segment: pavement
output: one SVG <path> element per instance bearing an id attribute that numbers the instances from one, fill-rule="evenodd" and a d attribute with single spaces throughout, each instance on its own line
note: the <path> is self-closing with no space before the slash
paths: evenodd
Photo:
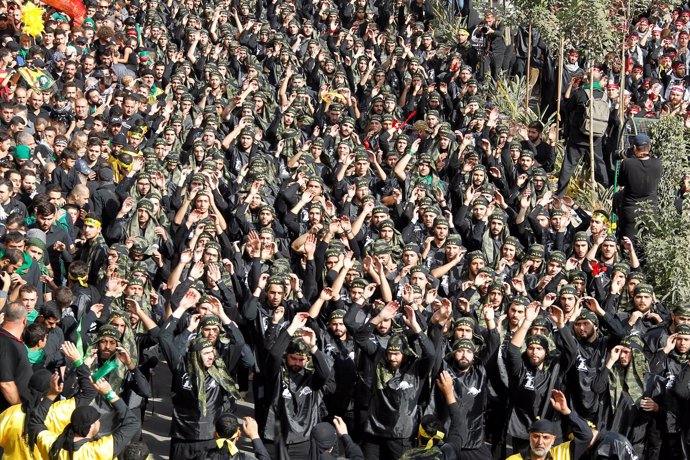
<path id="1" fill-rule="evenodd" d="M 169 459 L 169 452 L 170 444 L 169 431 L 172 418 L 172 398 L 170 392 L 171 373 L 166 362 L 161 361 L 155 369 L 152 382 L 153 396 L 149 401 L 143 421 L 143 435 L 154 459 Z M 238 417 L 253 416 L 254 412 L 254 406 L 252 402 L 252 394 L 247 394 L 244 401 L 238 402 Z M 251 445 L 244 438 L 238 446 L 241 451 L 247 452 Z"/>

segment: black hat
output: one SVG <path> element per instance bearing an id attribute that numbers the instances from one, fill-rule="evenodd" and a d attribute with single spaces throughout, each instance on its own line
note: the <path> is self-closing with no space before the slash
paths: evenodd
<path id="1" fill-rule="evenodd" d="M 286 353 L 288 354 L 292 354 L 304 356 L 310 356 L 311 354 L 310 349 L 308 345 L 301 337 L 297 337 L 292 339 L 287 348 Z"/>
<path id="2" fill-rule="evenodd" d="M 561 289 L 560 288 L 559 295 L 570 295 L 577 296 L 578 294 L 576 287 L 570 284 L 566 284 Z"/>
<path id="3" fill-rule="evenodd" d="M 117 135 L 112 138 L 111 144 L 115 145 L 124 146 L 127 142 L 125 135 L 121 133 L 118 133 Z"/>
<path id="4" fill-rule="evenodd" d="M 91 406 L 78 406 L 72 413 L 70 420 L 70 422 L 75 433 L 80 436 L 85 436 L 89 433 L 92 424 L 96 422 L 101 417 L 97 409 Z"/>
<path id="5" fill-rule="evenodd" d="M 555 423 L 549 420 L 545 419 L 541 419 L 536 421 L 530 426 L 528 431 L 531 433 L 545 433 L 555 435 L 557 434 L 557 428 Z"/>
<path id="6" fill-rule="evenodd" d="M 121 335 L 117 327 L 107 324 L 100 327 L 97 332 L 96 339 L 93 343 L 97 343 L 106 338 L 111 338 L 115 340 L 119 344 L 121 341 Z"/>
<path id="7" fill-rule="evenodd" d="M 47 392 L 50 387 L 50 383 L 52 375 L 52 373 L 45 369 L 40 369 L 35 371 L 29 381 L 29 389 L 41 394 Z"/>
<path id="8" fill-rule="evenodd" d="M 593 325 L 597 326 L 599 325 L 599 321 L 597 315 L 591 311 L 586 309 L 583 309 L 580 314 L 575 320 L 576 321 L 588 320 L 588 321 L 592 322 Z"/>
<path id="9" fill-rule="evenodd" d="M 529 347 L 531 345 L 537 345 L 542 347 L 548 352 L 549 348 L 549 344 L 547 338 L 540 334 L 536 334 L 528 337 L 525 342 L 526 347 Z"/>
<path id="10" fill-rule="evenodd" d="M 649 147 L 651 144 L 651 140 L 648 135 L 642 134 L 638 134 L 633 138 L 632 145 L 639 148 L 642 147 Z"/>
<path id="11" fill-rule="evenodd" d="M 636 296 L 642 294 L 646 294 L 653 295 L 653 288 L 650 284 L 642 283 L 641 283 L 634 287 L 634 296 Z"/>

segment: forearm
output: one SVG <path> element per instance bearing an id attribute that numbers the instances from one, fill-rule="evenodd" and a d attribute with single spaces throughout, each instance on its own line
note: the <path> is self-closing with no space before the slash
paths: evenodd
<path id="1" fill-rule="evenodd" d="M 571 449 L 572 458 L 580 458 L 587 449 L 592 439 L 593 435 L 592 431 L 586 421 L 576 413 L 572 411 L 565 415 L 570 423 L 574 437 L 572 442 Z"/>
<path id="2" fill-rule="evenodd" d="M 8 382 L 0 382 L 0 391 L 8 404 L 13 405 L 21 403 L 21 399 L 19 394 L 17 384 L 13 381 Z"/>
<path id="3" fill-rule="evenodd" d="M 352 233 L 357 236 L 360 230 L 363 225 L 367 215 L 367 213 L 364 209 L 358 216 L 356 220 L 352 224 Z"/>
<path id="4" fill-rule="evenodd" d="M 383 272 L 380 272 L 380 283 L 381 297 L 384 302 L 388 302 L 393 300 L 393 296 L 389 281 Z"/>
<path id="5" fill-rule="evenodd" d="M 443 265 L 436 267 L 430 271 L 430 274 L 435 278 L 441 278 L 457 265 L 457 262 L 454 260 Z"/>
<path id="6" fill-rule="evenodd" d="M 511 339 L 511 344 L 520 349 L 524 344 L 525 339 L 528 331 L 531 326 L 531 321 L 525 319 L 522 324 L 515 333 Z"/>
<path id="7" fill-rule="evenodd" d="M 339 295 L 346 278 L 347 274 L 349 270 L 344 267 L 339 271 L 338 275 L 334 281 L 332 286 L 332 290 L 334 294 L 335 295 Z"/>
<path id="8" fill-rule="evenodd" d="M 113 433 L 113 457 L 116 457 L 122 453 L 130 442 L 133 440 L 136 434 L 140 429 L 140 422 L 138 418 L 131 409 L 130 410 L 122 400 L 118 398 L 112 405 L 116 412 L 118 417 L 121 421 L 119 428 Z"/>
<path id="9" fill-rule="evenodd" d="M 181 225 L 182 221 L 186 215 L 188 207 L 189 207 L 190 203 L 189 197 L 185 197 L 183 201 L 182 205 L 175 215 L 174 217 L 174 221 L 173 222 L 177 225 Z"/>
<path id="10" fill-rule="evenodd" d="M 407 166 L 412 158 L 413 155 L 407 154 L 402 156 L 395 166 L 394 171 L 395 176 L 401 180 L 405 180 L 406 176 L 405 170 Z"/>

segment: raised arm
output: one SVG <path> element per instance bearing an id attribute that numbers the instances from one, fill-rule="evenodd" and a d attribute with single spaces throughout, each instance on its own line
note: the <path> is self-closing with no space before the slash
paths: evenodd
<path id="1" fill-rule="evenodd" d="M 593 436 L 592 431 L 586 421 L 579 416 L 569 408 L 566 397 L 561 391 L 554 389 L 551 396 L 550 401 L 554 409 L 568 419 L 572 428 L 572 433 L 574 437 L 570 445 L 570 458 L 576 459 L 581 457 L 588 448 Z"/>
<path id="2" fill-rule="evenodd" d="M 408 153 L 398 160 L 393 171 L 395 176 L 400 180 L 403 181 L 406 179 L 407 175 L 405 171 L 409 163 L 414 155 L 418 150 L 421 143 L 421 139 L 416 139 L 412 144 Z"/>

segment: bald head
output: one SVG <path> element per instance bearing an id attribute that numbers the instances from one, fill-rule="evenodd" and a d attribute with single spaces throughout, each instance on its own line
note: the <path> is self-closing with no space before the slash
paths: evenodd
<path id="1" fill-rule="evenodd" d="M 21 323 L 26 319 L 27 315 L 27 311 L 23 304 L 16 302 L 11 303 L 3 309 L 3 313 L 5 314 L 4 323 Z"/>

